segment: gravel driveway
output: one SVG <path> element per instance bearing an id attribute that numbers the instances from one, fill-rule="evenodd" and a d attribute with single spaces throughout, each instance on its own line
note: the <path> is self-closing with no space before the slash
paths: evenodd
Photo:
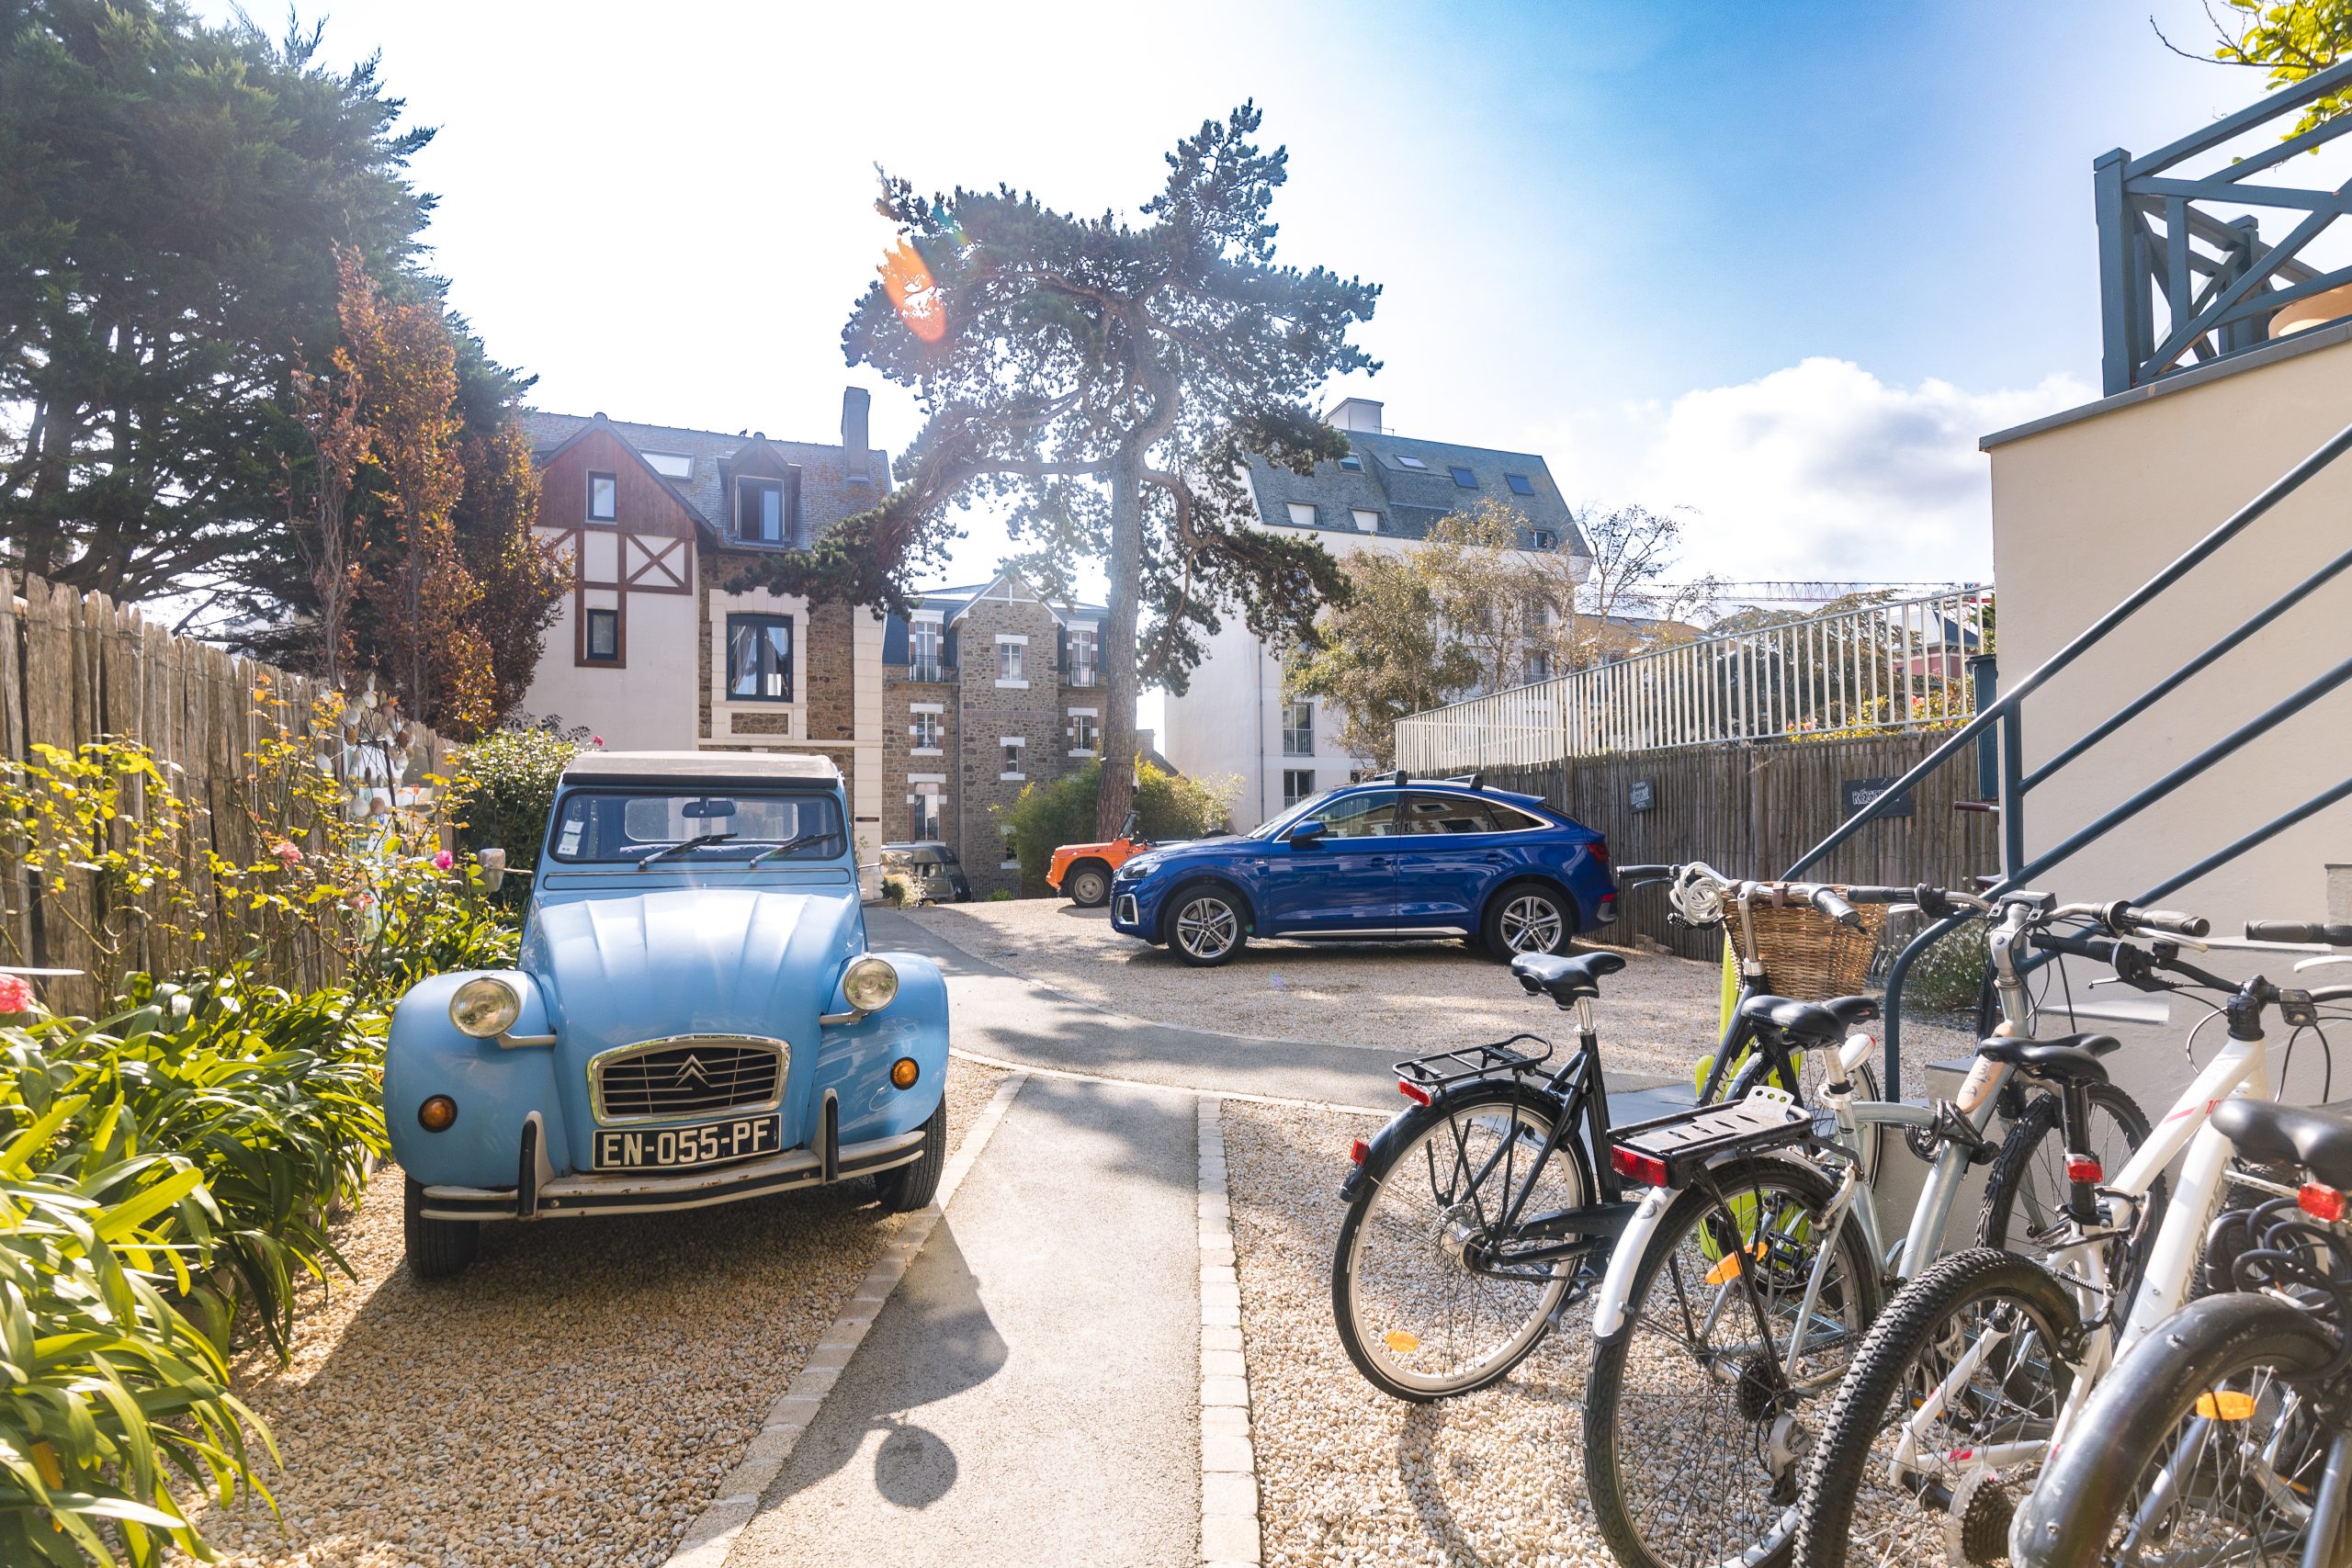
<path id="1" fill-rule="evenodd" d="M 359 1278 L 307 1292 L 291 1366 L 257 1348 L 236 1362 L 236 1389 L 272 1427 L 285 1466 L 266 1478 L 284 1514 L 284 1531 L 261 1506 L 198 1518 L 209 1539 L 237 1568 L 501 1568 L 528 1564 L 659 1563 L 741 1457 L 767 1412 L 903 1221 L 873 1210 L 859 1184 L 670 1214 L 489 1226 L 476 1265 L 457 1280 L 423 1285 L 401 1269 L 401 1173 L 386 1166 L 335 1238 Z M 1005 1075 L 957 1060 L 947 1081 L 951 1140 L 958 1143 Z"/>

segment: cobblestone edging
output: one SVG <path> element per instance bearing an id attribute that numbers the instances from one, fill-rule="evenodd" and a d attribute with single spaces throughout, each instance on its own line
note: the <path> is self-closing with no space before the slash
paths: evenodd
<path id="1" fill-rule="evenodd" d="M 1204 1093 L 1198 1100 L 1199 1148 L 1198 1206 L 1201 1258 L 1201 1561 L 1210 1568 L 1259 1563 L 1261 1560 L 1258 1489 L 1250 1428 L 1250 1387 L 1240 1328 L 1240 1302 L 1232 1235 L 1219 1097 Z"/>
<path id="2" fill-rule="evenodd" d="M 762 1495 L 776 1477 L 905 1271 L 930 1236 L 967 1173 L 987 1145 L 1030 1075 L 1017 1068 L 1002 1082 L 944 1166 L 933 1204 L 910 1217 L 808 1356 L 807 1363 L 768 1411 L 763 1427 L 736 1467 L 719 1481 L 716 1498 L 694 1522 L 662 1568 L 721 1568 L 739 1535 L 755 1515 Z"/>

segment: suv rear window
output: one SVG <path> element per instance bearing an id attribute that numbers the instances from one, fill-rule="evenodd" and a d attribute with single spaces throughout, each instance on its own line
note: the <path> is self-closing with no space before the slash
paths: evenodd
<path id="1" fill-rule="evenodd" d="M 1469 796 L 1415 793 L 1408 800 L 1401 830 L 1409 834 L 1515 832 L 1544 825 L 1537 819 L 1507 806 Z"/>

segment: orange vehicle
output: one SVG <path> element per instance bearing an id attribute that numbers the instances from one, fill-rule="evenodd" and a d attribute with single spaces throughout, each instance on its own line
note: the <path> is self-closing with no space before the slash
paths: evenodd
<path id="1" fill-rule="evenodd" d="M 1128 859 L 1151 846 L 1139 831 L 1139 814 L 1130 811 L 1117 837 L 1110 842 L 1065 845 L 1055 849 L 1046 878 L 1049 886 L 1081 907 L 1098 907 L 1107 902 L 1114 871 Z"/>

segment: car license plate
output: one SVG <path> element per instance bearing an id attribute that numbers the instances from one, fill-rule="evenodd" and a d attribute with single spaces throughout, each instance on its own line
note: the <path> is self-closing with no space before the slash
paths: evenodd
<path id="1" fill-rule="evenodd" d="M 726 1120 L 682 1127 L 597 1130 L 594 1164 L 597 1170 L 677 1169 L 718 1164 L 776 1152 L 780 1149 L 780 1118 L 773 1115 Z"/>

